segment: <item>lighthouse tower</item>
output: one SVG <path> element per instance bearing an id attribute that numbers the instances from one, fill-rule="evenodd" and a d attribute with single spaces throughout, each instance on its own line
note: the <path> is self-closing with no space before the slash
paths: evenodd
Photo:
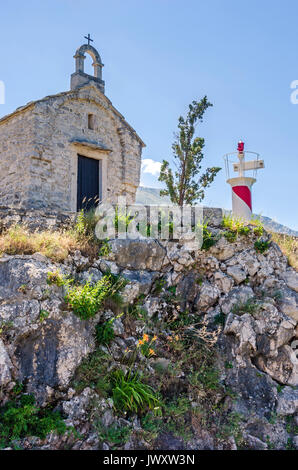
<path id="1" fill-rule="evenodd" d="M 252 186 L 256 181 L 256 174 L 258 169 L 264 168 L 264 161 L 259 159 L 259 154 L 255 152 L 244 151 L 244 142 L 240 141 L 238 143 L 237 151 L 224 155 L 227 177 L 227 183 L 231 185 L 232 191 L 232 207 L 233 215 L 246 220 L 250 220 L 252 216 L 252 201 L 251 190 Z M 230 177 L 230 169 L 239 174 L 235 177 Z M 252 155 L 255 160 L 247 160 Z"/>

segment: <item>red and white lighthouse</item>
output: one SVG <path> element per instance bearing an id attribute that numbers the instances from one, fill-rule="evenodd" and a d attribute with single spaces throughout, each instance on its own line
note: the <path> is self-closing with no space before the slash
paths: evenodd
<path id="1" fill-rule="evenodd" d="M 256 173 L 258 169 L 264 168 L 264 161 L 259 159 L 259 154 L 255 152 L 244 151 L 244 142 L 240 141 L 238 143 L 237 151 L 224 155 L 227 177 L 227 183 L 231 184 L 232 192 L 232 207 L 233 215 L 246 220 L 250 220 L 252 216 L 252 201 L 251 190 L 252 186 L 256 181 Z M 230 168 L 235 172 L 238 172 L 238 176 L 230 178 Z M 246 160 L 246 158 L 250 156 L 251 153 L 254 157 L 254 160 Z M 250 173 L 250 175 L 246 177 L 246 172 Z M 238 160 L 234 160 L 238 157 Z"/>

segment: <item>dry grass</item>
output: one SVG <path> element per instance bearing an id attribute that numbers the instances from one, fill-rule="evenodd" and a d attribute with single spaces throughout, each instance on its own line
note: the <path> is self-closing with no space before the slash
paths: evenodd
<path id="1" fill-rule="evenodd" d="M 80 250 L 84 254 L 93 257 L 98 253 L 98 245 L 94 242 L 90 236 L 83 235 L 78 233 L 74 230 L 55 231 L 29 232 L 24 226 L 16 225 L 11 227 L 0 235 L 0 253 L 1 257 L 5 253 L 10 255 L 19 254 L 32 254 L 38 252 L 55 261 L 60 262 L 64 260 L 68 255 L 76 250 Z"/>
<path id="2" fill-rule="evenodd" d="M 298 270 L 298 237 L 294 237 L 289 235 L 282 234 L 271 232 L 273 241 L 277 243 L 278 244 L 282 251 L 287 257 L 290 265 L 297 270 Z"/>

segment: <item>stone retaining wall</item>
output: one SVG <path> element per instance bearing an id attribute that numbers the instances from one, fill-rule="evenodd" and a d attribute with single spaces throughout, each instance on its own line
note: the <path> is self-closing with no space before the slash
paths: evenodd
<path id="1" fill-rule="evenodd" d="M 73 212 L 47 212 L 39 210 L 31 210 L 19 209 L 11 207 L 0 206 L 0 231 L 8 228 L 13 225 L 18 224 L 26 225 L 31 231 L 38 230 L 66 228 L 72 226 L 75 222 L 77 213 Z M 221 208 L 212 208 L 204 207 L 203 212 L 203 216 L 204 220 L 208 220 L 208 225 L 213 226 L 219 226 L 221 222 L 223 213 Z M 146 206 L 147 215 L 149 218 L 150 210 L 150 206 Z"/>

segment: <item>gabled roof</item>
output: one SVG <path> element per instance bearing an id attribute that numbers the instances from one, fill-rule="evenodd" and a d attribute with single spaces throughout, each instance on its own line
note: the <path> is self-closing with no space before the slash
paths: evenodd
<path id="1" fill-rule="evenodd" d="M 29 101 L 26 105 L 19 107 L 13 112 L 0 118 L 0 125 L 11 118 L 28 110 L 38 104 L 54 98 L 64 97 L 71 97 L 71 95 L 75 96 L 79 94 L 83 89 L 91 88 L 99 94 L 101 98 L 104 98 L 111 109 L 121 120 L 123 123 L 136 138 L 143 147 L 147 146 L 146 145 L 133 128 L 129 124 L 125 119 L 123 115 L 114 107 L 112 103 L 104 94 L 99 91 L 99 89 L 91 84 L 82 86 L 78 89 L 74 90 L 70 90 L 65 92 L 61 92 L 57 94 L 47 96 L 41 99 L 34 101 Z"/>

